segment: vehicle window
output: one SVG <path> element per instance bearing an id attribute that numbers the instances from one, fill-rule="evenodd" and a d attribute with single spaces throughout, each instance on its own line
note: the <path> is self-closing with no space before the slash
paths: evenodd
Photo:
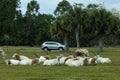
<path id="1" fill-rule="evenodd" d="M 47 43 L 45 44 L 52 45 L 58 45 L 55 43 Z"/>

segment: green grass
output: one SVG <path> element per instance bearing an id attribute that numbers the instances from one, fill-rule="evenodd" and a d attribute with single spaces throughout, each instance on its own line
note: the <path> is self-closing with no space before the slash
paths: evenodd
<path id="1" fill-rule="evenodd" d="M 98 64 L 95 66 L 91 66 L 75 67 L 71 67 L 62 65 L 50 66 L 44 66 L 40 64 L 39 65 L 23 66 L 16 66 L 6 65 L 3 60 L 1 56 L 0 59 L 0 80 L 120 80 L 120 48 L 115 48 L 111 47 L 113 48 L 104 48 L 104 52 L 101 53 L 101 56 L 105 57 L 109 57 L 112 61 L 112 63 L 110 64 Z M 7 58 L 11 58 L 12 54 L 16 52 L 15 51 L 21 48 L 25 48 L 23 50 L 19 51 L 19 54 L 25 55 L 31 58 L 33 58 L 36 56 L 31 53 L 36 53 L 38 55 L 45 55 L 47 54 L 38 47 L 19 47 L 9 46 L 7 52 L 6 46 L 2 46 L 2 47 L 5 51 L 7 55 Z M 55 55 L 62 53 L 66 56 L 70 54 L 73 54 L 75 50 L 75 48 L 71 48 L 68 52 L 52 51 L 48 52 L 52 57 L 53 58 L 57 56 Z M 97 48 L 87 48 L 89 51 L 93 51 L 97 52 Z M 90 56 L 93 57 L 94 55 L 90 52 Z"/>

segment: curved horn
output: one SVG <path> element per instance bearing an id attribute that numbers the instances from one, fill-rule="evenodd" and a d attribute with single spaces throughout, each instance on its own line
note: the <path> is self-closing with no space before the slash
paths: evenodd
<path id="1" fill-rule="evenodd" d="M 21 48 L 15 51 L 16 54 L 17 52 L 25 49 L 26 48 Z"/>
<path id="2" fill-rule="evenodd" d="M 31 53 L 33 54 L 38 58 L 40 57 L 35 53 Z"/>

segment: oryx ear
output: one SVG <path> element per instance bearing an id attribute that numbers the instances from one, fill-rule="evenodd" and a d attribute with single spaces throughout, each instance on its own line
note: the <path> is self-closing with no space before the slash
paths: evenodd
<path id="1" fill-rule="evenodd" d="M 36 53 L 33 53 L 38 59 L 39 57 Z"/>
<path id="2" fill-rule="evenodd" d="M 25 50 L 25 48 L 22 48 L 18 49 L 14 52 L 17 53 L 22 50 Z"/>

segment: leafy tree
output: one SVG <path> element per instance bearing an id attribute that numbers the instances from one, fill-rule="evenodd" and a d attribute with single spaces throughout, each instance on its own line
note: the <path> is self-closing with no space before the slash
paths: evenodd
<path id="1" fill-rule="evenodd" d="M 51 40 L 50 30 L 51 24 L 51 23 L 54 19 L 53 15 L 47 14 L 39 14 L 36 19 L 36 22 L 38 31 L 36 37 L 37 35 L 36 40 L 36 45 L 39 45 L 37 44 L 41 45 L 44 41 L 48 41 Z M 43 38 L 43 36 L 44 36 L 44 37 Z"/>
<path id="2" fill-rule="evenodd" d="M 72 8 L 70 4 L 67 0 L 63 0 L 60 2 L 59 3 L 56 8 L 54 12 L 55 16 L 58 16 L 56 17 L 63 15 L 67 13 L 70 8 Z"/>
<path id="3" fill-rule="evenodd" d="M 39 5 L 36 0 L 32 0 L 29 4 L 28 2 L 27 9 L 26 16 L 36 16 L 39 12 L 38 11 L 40 7 L 39 6 Z"/>
<path id="4" fill-rule="evenodd" d="M 0 15 L 0 31 L 1 33 L 0 38 L 4 38 L 2 37 L 7 34 L 7 35 L 12 36 L 13 33 L 15 33 L 14 25 L 15 15 L 17 11 L 18 6 L 19 8 L 20 1 L 18 0 L 1 0 L 0 3 L 0 12 L 1 10 Z"/>
<path id="5" fill-rule="evenodd" d="M 26 32 L 28 33 L 27 38 L 29 42 L 27 43 L 32 46 L 35 44 L 35 40 L 36 36 L 35 37 L 37 28 L 35 22 L 36 16 L 40 13 L 38 12 L 39 8 L 39 3 L 38 5 L 37 1 L 33 0 L 32 1 L 31 0 L 29 4 L 28 2 L 26 14 L 27 23 L 27 27 L 28 31 Z"/>

